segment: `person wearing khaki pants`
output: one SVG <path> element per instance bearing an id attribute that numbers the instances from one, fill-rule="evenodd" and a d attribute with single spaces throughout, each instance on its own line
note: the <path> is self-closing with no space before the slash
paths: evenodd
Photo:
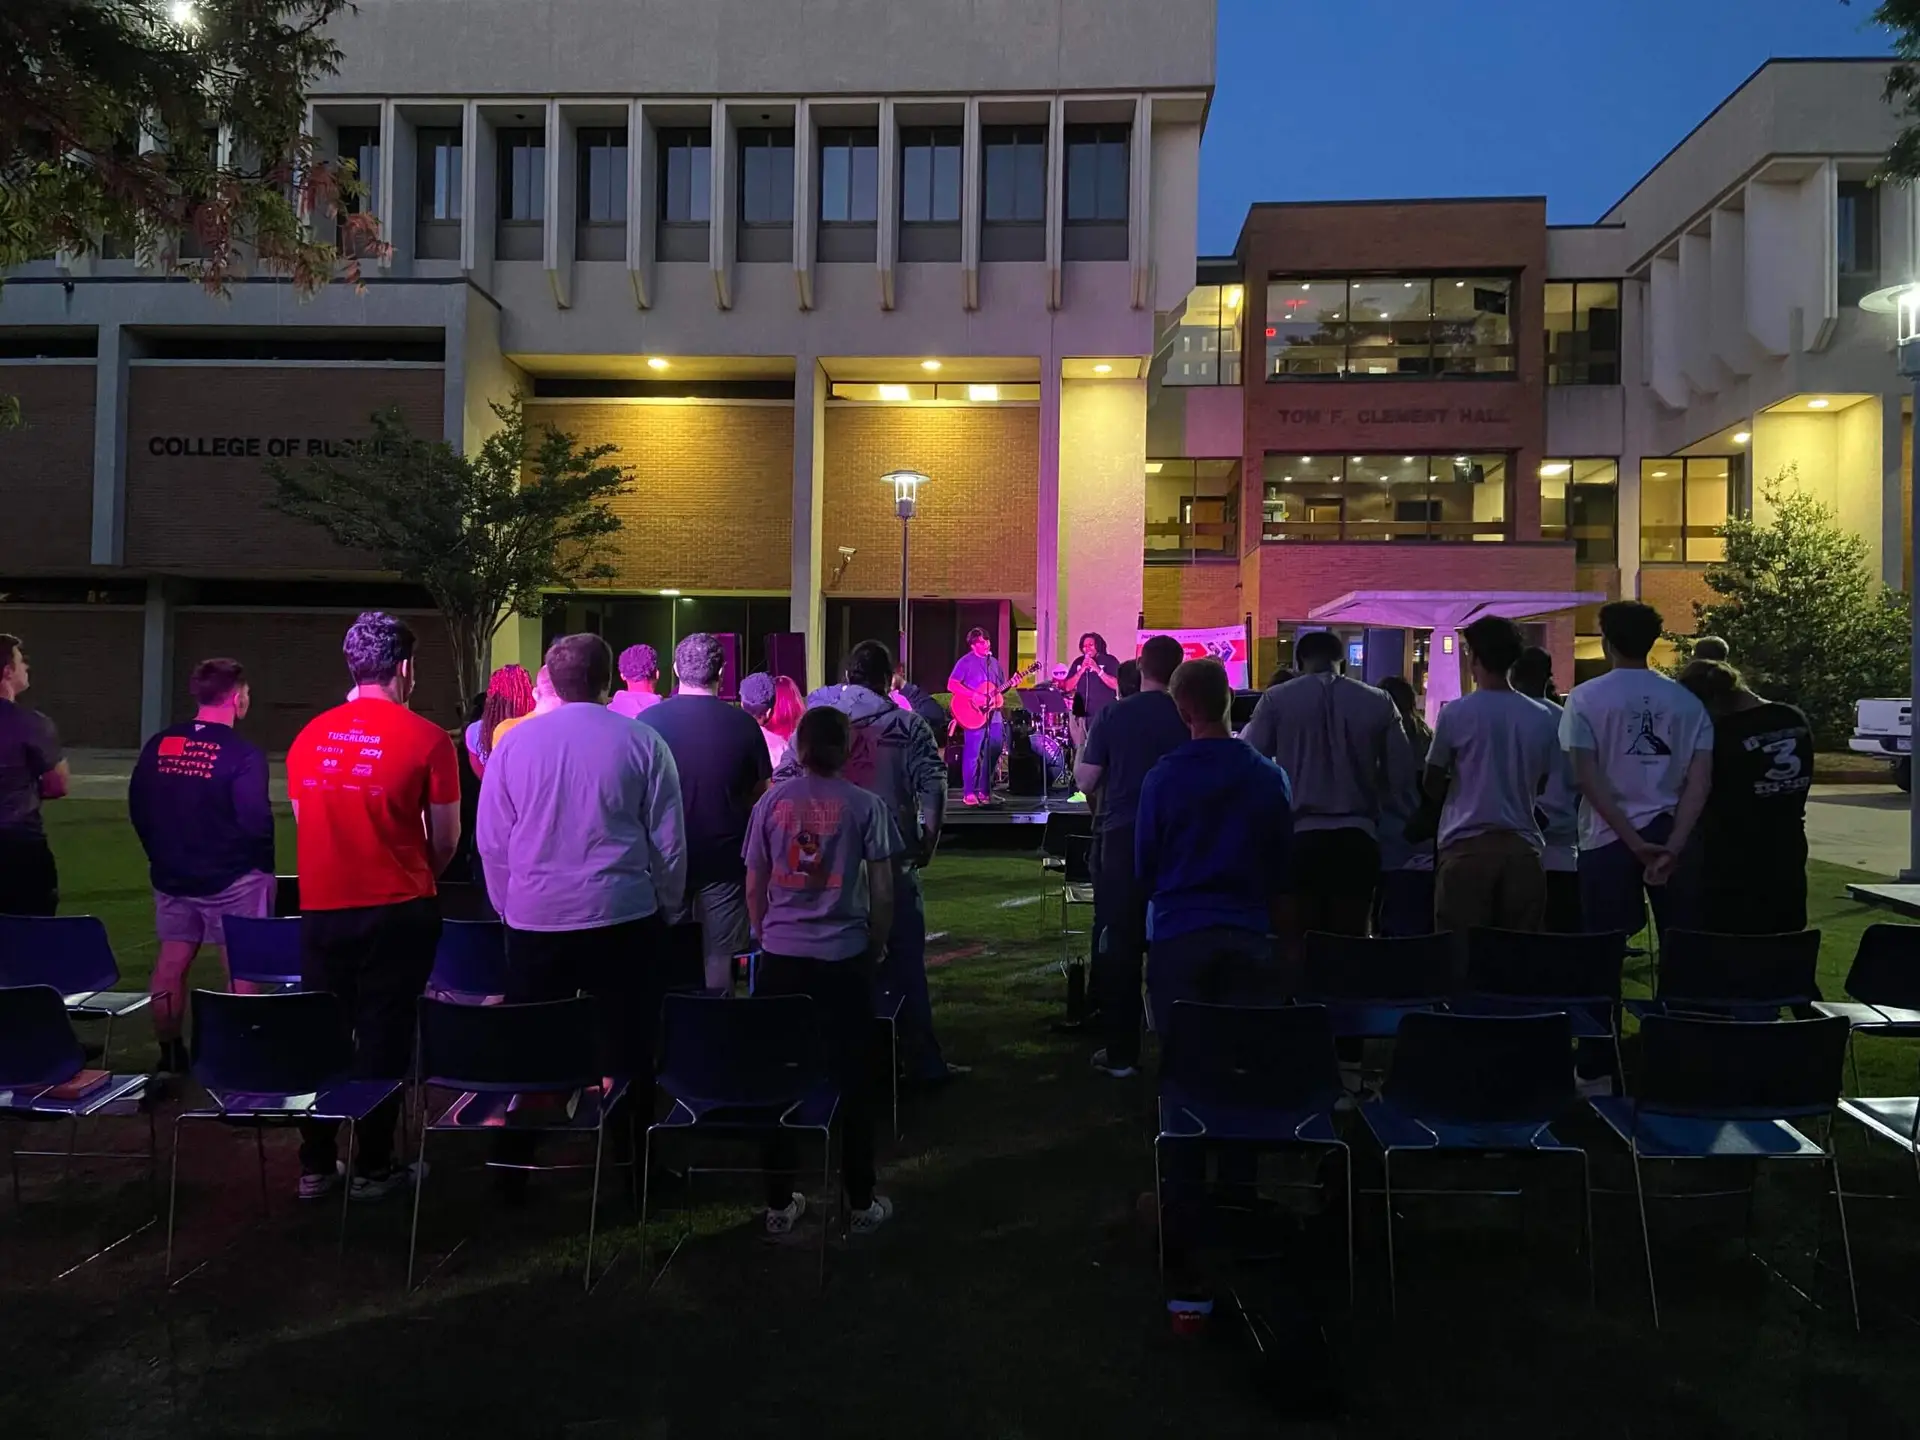
<path id="1" fill-rule="evenodd" d="M 1441 710 L 1428 756 L 1425 783 L 1429 794 L 1442 801 L 1436 874 L 1436 923 L 1441 931 L 1464 931 L 1484 927 L 1538 931 L 1544 922 L 1546 894 L 1542 836 L 1536 806 L 1558 759 L 1557 722 L 1548 706 L 1510 689 L 1508 673 L 1524 646 L 1520 628 L 1510 619 L 1486 616 L 1463 631 L 1476 691 Z"/>

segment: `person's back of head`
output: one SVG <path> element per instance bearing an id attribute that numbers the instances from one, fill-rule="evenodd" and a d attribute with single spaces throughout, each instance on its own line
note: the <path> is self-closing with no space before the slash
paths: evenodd
<path id="1" fill-rule="evenodd" d="M 1712 714 L 1719 714 L 1745 689 L 1740 671 L 1725 661 L 1696 659 L 1683 667 L 1676 677 L 1678 683 L 1695 695 Z"/>
<path id="2" fill-rule="evenodd" d="M 848 655 L 844 671 L 846 682 L 884 696 L 891 692 L 895 670 L 894 659 L 888 646 L 877 640 L 865 640 L 856 645 Z"/>
<path id="3" fill-rule="evenodd" d="M 1724 638 L 1712 635 L 1698 637 L 1692 644 L 1691 659 L 1702 661 L 1730 662 L 1730 646 Z"/>
<path id="4" fill-rule="evenodd" d="M 645 644 L 635 644 L 622 651 L 617 662 L 620 677 L 631 687 L 647 685 L 650 689 L 659 676 L 659 663 L 657 653 L 652 646 Z"/>
<path id="5" fill-rule="evenodd" d="M 1139 670 L 1143 689 L 1166 689 L 1170 683 L 1174 673 L 1184 659 L 1184 646 L 1171 636 L 1157 635 L 1150 638 L 1143 646 L 1139 658 Z"/>
<path id="6" fill-rule="evenodd" d="M 710 693 L 716 690 L 724 671 L 725 657 L 722 645 L 714 635 L 696 631 L 682 638 L 674 650 L 674 669 L 682 687 Z"/>
<path id="7" fill-rule="evenodd" d="M 380 611 L 368 611 L 359 615 L 347 632 L 343 644 L 343 653 L 349 673 L 356 687 L 403 691 L 411 688 L 416 638 L 410 627 L 396 617 Z"/>
<path id="8" fill-rule="evenodd" d="M 508 664 L 495 670 L 491 676 L 481 717 L 480 754 L 483 761 L 490 755 L 496 730 L 503 721 L 520 718 L 530 713 L 534 704 L 533 679 L 523 667 L 517 664 Z"/>
<path id="9" fill-rule="evenodd" d="M 1535 699 L 1546 699 L 1552 683 L 1553 660 L 1550 652 L 1539 646 L 1527 646 L 1509 668 L 1509 682 L 1516 691 Z"/>
<path id="10" fill-rule="evenodd" d="M 1663 618 L 1657 609 L 1640 601 L 1620 600 L 1603 605 L 1599 612 L 1599 624 L 1603 642 L 1611 658 L 1632 667 L 1643 666 L 1654 645 L 1663 634 Z"/>
<path id="11" fill-rule="evenodd" d="M 1344 646 L 1339 636 L 1330 631 L 1315 631 L 1302 636 L 1296 641 L 1294 654 L 1297 666 L 1304 673 L 1326 673 L 1336 670 L 1342 658 Z"/>
<path id="12" fill-rule="evenodd" d="M 768 728 L 777 697 L 777 690 L 772 676 L 763 672 L 756 672 L 745 677 L 740 681 L 739 692 L 741 708 L 764 728 Z"/>
<path id="13" fill-rule="evenodd" d="M 1169 690 L 1182 719 L 1197 738 L 1204 731 L 1218 731 L 1223 734 L 1232 697 L 1231 686 L 1224 665 L 1211 657 L 1185 661 L 1176 667 L 1170 679 Z"/>
<path id="14" fill-rule="evenodd" d="M 1461 631 L 1479 682 L 1483 688 L 1504 688 L 1508 683 L 1508 673 L 1525 649 L 1524 636 L 1517 623 L 1510 618 L 1490 615 L 1480 617 Z"/>
<path id="15" fill-rule="evenodd" d="M 611 688 L 613 658 L 610 648 L 601 636 L 589 632 L 561 637 L 548 648 L 542 672 L 557 699 L 563 704 L 605 703 Z"/>
<path id="16" fill-rule="evenodd" d="M 1138 659 L 1128 659 L 1119 665 L 1116 678 L 1118 699 L 1128 698 L 1138 693 L 1141 687 L 1141 673 Z"/>
<path id="17" fill-rule="evenodd" d="M 231 712 L 233 719 L 245 718 L 251 694 L 242 662 L 228 658 L 214 658 L 199 662 L 191 673 L 188 689 L 200 712 Z"/>
<path id="18" fill-rule="evenodd" d="M 838 776 L 846 764 L 853 744 L 851 722 L 843 712 L 831 706 L 819 706 L 805 711 L 794 734 L 794 743 L 801 765 L 811 774 L 823 777 Z"/>
<path id="19" fill-rule="evenodd" d="M 1271 674 L 1267 683 L 1267 688 L 1272 689 L 1277 688 L 1297 678 L 1296 672 L 1293 668 L 1286 666 L 1278 666 Z"/>

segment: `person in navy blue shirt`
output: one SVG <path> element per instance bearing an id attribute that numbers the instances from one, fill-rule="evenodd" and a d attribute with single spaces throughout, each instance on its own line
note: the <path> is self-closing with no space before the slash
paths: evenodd
<path id="1" fill-rule="evenodd" d="M 223 919 L 228 916 L 265 917 L 271 914 L 275 889 L 274 822 L 268 796 L 268 765 L 261 749 L 236 735 L 234 725 L 247 714 L 251 696 L 242 665 L 231 659 L 210 659 L 195 666 L 188 685 L 197 706 L 195 719 L 163 730 L 146 741 L 129 784 L 129 814 L 148 857 L 155 904 L 159 950 L 150 985 L 155 1030 L 163 1069 L 180 1074 L 187 1068 L 182 1031 L 189 969 L 203 943 L 224 952 Z"/>
<path id="2" fill-rule="evenodd" d="M 1292 834 L 1291 785 L 1283 769 L 1230 735 L 1227 722 L 1232 693 L 1224 667 L 1214 659 L 1184 662 L 1174 673 L 1169 691 L 1191 738 L 1160 761 L 1145 778 L 1139 802 L 1135 855 L 1138 886 L 1149 897 L 1147 987 L 1157 1021 L 1164 1026 L 1174 1003 L 1185 999 L 1229 1004 L 1272 1001 L 1277 972 L 1273 935 L 1284 934 Z"/>

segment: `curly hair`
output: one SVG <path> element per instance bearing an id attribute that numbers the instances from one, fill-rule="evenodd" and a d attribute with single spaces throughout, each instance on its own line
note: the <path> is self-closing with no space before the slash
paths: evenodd
<path id="1" fill-rule="evenodd" d="M 491 674 L 481 719 L 479 756 L 483 762 L 491 755 L 495 730 L 502 721 L 523 716 L 531 712 L 534 706 L 533 683 L 528 671 L 516 663 L 498 668 Z"/>
<path id="2" fill-rule="evenodd" d="M 362 612 L 347 632 L 343 645 L 343 652 L 349 672 L 356 685 L 385 685 L 393 680 L 400 666 L 413 658 L 416 640 L 415 634 L 405 622 L 383 611 Z"/>

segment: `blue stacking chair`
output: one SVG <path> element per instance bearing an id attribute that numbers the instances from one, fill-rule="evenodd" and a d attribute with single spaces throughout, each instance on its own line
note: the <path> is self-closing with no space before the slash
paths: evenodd
<path id="1" fill-rule="evenodd" d="M 1160 1266 L 1165 1268 L 1165 1180 L 1162 1153 L 1170 1148 L 1229 1146 L 1251 1152 L 1306 1148 L 1341 1152 L 1346 1190 L 1346 1254 L 1349 1304 L 1353 1293 L 1353 1225 L 1351 1152 L 1334 1130 L 1334 1109 L 1342 1094 L 1333 1025 L 1323 1006 L 1239 1007 L 1181 1001 L 1172 1006 L 1162 1038 L 1158 1132 L 1154 1143 Z"/>
<path id="2" fill-rule="evenodd" d="M 344 1246 L 356 1128 L 376 1107 L 402 1089 L 401 1078 L 352 1078 L 353 1048 L 347 1013 L 336 995 L 321 991 L 242 995 L 204 990 L 193 991 L 191 1071 L 212 1102 L 212 1109 L 185 1110 L 175 1119 L 169 1188 L 166 1274 L 172 1273 L 181 1126 L 191 1119 L 254 1130 L 262 1209 L 268 1206 L 264 1132 L 267 1128 L 290 1128 L 307 1121 L 344 1122 L 346 1129 L 339 1245 Z"/>
<path id="3" fill-rule="evenodd" d="M 496 920 L 448 920 L 443 923 L 428 986 L 428 995 L 459 1004 L 476 1005 L 497 1003 L 506 991 L 506 964 L 503 925 Z"/>
<path id="4" fill-rule="evenodd" d="M 1646 1257 L 1650 1302 L 1657 1329 L 1660 1319 L 1641 1162 L 1723 1159 L 1813 1162 L 1830 1168 L 1856 1331 L 1859 1314 L 1840 1173 L 1831 1135 L 1849 1033 L 1848 1021 L 1840 1017 L 1772 1024 L 1744 1024 L 1725 1020 L 1680 1018 L 1654 1014 L 1641 1023 L 1640 1082 L 1633 1098 L 1592 1098 L 1588 1104 L 1629 1148 Z M 1821 1235 L 1816 1241 L 1814 1264 L 1818 1274 Z M 1806 1132 L 1818 1128 L 1818 1140 Z"/>
<path id="5" fill-rule="evenodd" d="M 0 987 L 0 1120 L 26 1124 L 67 1122 L 69 1146 L 63 1151 L 9 1149 L 14 1203 L 20 1203 L 19 1157 L 65 1158 L 69 1176 L 74 1158 L 135 1158 L 124 1151 L 78 1152 L 79 1120 L 107 1113 L 125 1113 L 125 1106 L 146 1100 L 149 1077 L 142 1075 L 109 1075 L 98 1085 L 71 1099 L 53 1093 L 76 1079 L 85 1068 L 84 1054 L 60 992 L 49 986 Z M 141 1106 L 147 1113 L 149 1136 L 147 1159 L 151 1179 L 158 1157 L 151 1106 Z"/>
<path id="6" fill-rule="evenodd" d="M 93 916 L 38 917 L 0 916 L 0 986 L 50 986 L 62 994 L 67 1012 L 77 1018 L 106 1020 L 102 1058 L 110 1056 L 114 1019 L 147 1007 L 151 998 L 147 993 L 116 990 L 121 975 L 103 923 Z"/>
<path id="7" fill-rule="evenodd" d="M 1302 1003 L 1326 1006 L 1338 1039 L 1392 1039 L 1406 1015 L 1443 1006 L 1453 991 L 1455 939 L 1447 934 L 1386 938 L 1352 937 L 1312 931 L 1305 936 L 1303 977 L 1296 998 Z"/>
<path id="8" fill-rule="evenodd" d="M 1849 1055 L 1856 1095 L 1860 1087 L 1852 1038 L 1862 1033 L 1885 1038 L 1920 1038 L 1920 926 L 1881 923 L 1868 926 L 1862 935 L 1844 987 L 1848 1002 L 1815 1001 L 1812 1008 L 1817 1014 L 1845 1018 L 1850 1022 Z"/>
<path id="9" fill-rule="evenodd" d="M 1569 1057 L 1573 1029 L 1565 1012 L 1515 1016 L 1494 1016 L 1418 1013 L 1405 1017 L 1380 1098 L 1363 1105 L 1359 1112 L 1382 1150 L 1391 1298 L 1397 1314 L 1397 1266 L 1394 1239 L 1393 1159 L 1399 1153 L 1504 1155 L 1549 1154 L 1577 1156 L 1582 1170 L 1584 1246 L 1590 1299 L 1593 1285 L 1591 1186 L 1585 1150 L 1562 1143 L 1550 1127 L 1576 1105 L 1576 1095 Z"/>
<path id="10" fill-rule="evenodd" d="M 663 1006 L 656 1081 L 672 1102 L 668 1115 L 647 1128 L 643 1158 L 641 1221 L 643 1238 L 650 1199 L 650 1164 L 656 1136 L 672 1134 L 737 1139 L 790 1131 L 818 1134 L 822 1149 L 822 1191 L 830 1197 L 833 1185 L 831 1129 L 841 1101 L 838 1089 L 828 1078 L 812 1000 L 803 995 L 726 1000 L 702 994 L 669 993 Z M 819 1265 L 824 1284 L 827 1226 L 823 1216 Z M 756 1167 L 746 1170 L 715 1170 L 711 1173 L 764 1173 Z M 687 1168 L 689 1186 L 696 1170 Z"/>
<path id="11" fill-rule="evenodd" d="M 1663 937 L 1653 1000 L 1629 999 L 1624 1008 L 1637 1018 L 1666 1014 L 1760 1022 L 1778 1021 L 1781 1011 L 1808 1007 L 1820 998 L 1816 980 L 1821 934 L 1813 930 L 1769 935 L 1733 935 L 1676 929 Z"/>
<path id="12" fill-rule="evenodd" d="M 221 922 L 230 979 L 272 989 L 299 989 L 303 983 L 301 921 L 297 916 L 265 918 L 227 916 Z"/>
<path id="13" fill-rule="evenodd" d="M 904 997 L 897 992 L 882 988 L 875 993 L 875 1019 L 886 1026 L 888 1034 L 888 1082 L 890 1089 L 892 1120 L 895 1141 L 900 1139 L 900 1078 L 899 1045 L 900 1020 L 904 1007 Z"/>
<path id="14" fill-rule="evenodd" d="M 590 1290 L 607 1119 L 631 1087 L 628 1078 L 603 1076 L 596 999 L 583 996 L 531 1004 L 465 1005 L 424 997 L 419 1002 L 420 1066 L 427 1086 L 459 1092 L 438 1118 L 422 1125 L 406 1285 L 412 1290 L 422 1198 L 428 1172 L 426 1152 L 429 1133 L 454 1133 L 496 1138 L 503 1133 L 591 1135 L 595 1140 L 584 1286 Z M 585 1166 L 520 1164 L 489 1160 L 488 1167 L 527 1171 L 552 1171 L 590 1168 Z M 526 1105 L 526 1097 L 546 1097 L 545 1106 Z"/>
<path id="15" fill-rule="evenodd" d="M 1465 993 L 1449 1002 L 1449 1011 L 1482 1015 L 1518 1015 L 1565 1011 L 1575 1039 L 1610 1046 L 1616 1083 L 1622 1075 L 1619 1028 L 1622 980 L 1628 937 L 1621 933 L 1549 934 L 1484 928 L 1471 931 L 1468 938 L 1468 966 Z"/>

